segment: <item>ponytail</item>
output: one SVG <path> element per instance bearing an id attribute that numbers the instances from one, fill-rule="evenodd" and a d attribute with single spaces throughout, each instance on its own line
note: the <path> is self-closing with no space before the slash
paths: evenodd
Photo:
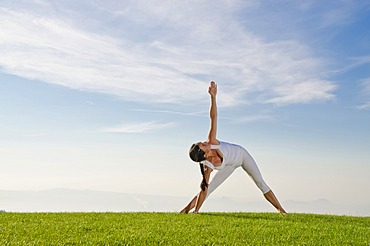
<path id="1" fill-rule="evenodd" d="M 201 184 L 201 190 L 204 191 L 205 191 L 206 188 L 208 188 L 208 184 L 207 184 L 205 176 L 204 165 L 201 163 L 199 163 L 201 172 L 203 178 Z"/>
<path id="2" fill-rule="evenodd" d="M 205 152 L 197 145 L 199 144 L 193 144 L 190 149 L 189 151 L 189 155 L 191 159 L 195 162 L 199 162 L 201 173 L 203 178 L 201 183 L 201 187 L 202 191 L 206 191 L 205 190 L 208 186 L 205 176 L 204 166 L 201 162 L 207 159 L 205 157 Z"/>

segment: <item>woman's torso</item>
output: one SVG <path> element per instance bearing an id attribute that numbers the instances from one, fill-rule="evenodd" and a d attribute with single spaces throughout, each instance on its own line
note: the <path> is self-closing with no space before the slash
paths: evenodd
<path id="1" fill-rule="evenodd" d="M 243 155 L 246 151 L 242 146 L 221 141 L 219 141 L 220 145 L 211 145 L 211 149 L 213 149 L 221 152 L 222 158 L 220 157 L 222 161 L 221 164 L 217 165 L 216 162 L 214 164 L 207 161 L 206 162 L 205 164 L 213 169 L 217 170 L 221 170 L 224 167 L 230 165 L 241 165 L 242 163 L 242 157 Z"/>

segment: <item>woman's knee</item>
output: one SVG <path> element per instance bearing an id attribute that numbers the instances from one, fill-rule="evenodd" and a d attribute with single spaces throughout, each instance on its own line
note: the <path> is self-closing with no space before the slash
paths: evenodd
<path id="1" fill-rule="evenodd" d="M 270 191 L 270 188 L 263 179 L 258 179 L 260 180 L 254 180 L 256 185 L 257 185 L 257 187 L 261 190 L 263 194 L 268 193 L 266 192 Z"/>

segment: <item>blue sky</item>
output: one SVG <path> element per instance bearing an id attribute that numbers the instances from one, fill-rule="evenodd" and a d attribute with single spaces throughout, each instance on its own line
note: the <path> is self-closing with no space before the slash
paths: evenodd
<path id="1" fill-rule="evenodd" d="M 244 145 L 255 158 L 266 180 L 281 200 L 307 201 L 324 198 L 337 203 L 355 205 L 370 204 L 368 190 L 370 186 L 370 130 L 370 4 L 365 1 L 233 1 L 49 1 L 37 0 L 33 1 L 0 1 L 0 143 L 0 190 L 39 190 L 60 187 L 79 189 L 90 189 L 159 195 L 192 196 L 198 190 L 200 179 L 198 167 L 189 160 L 187 152 L 191 143 L 206 139 L 209 123 L 208 115 L 209 101 L 207 90 L 210 80 L 218 82 L 219 129 L 218 139 Z M 214 195 L 254 200 L 262 199 L 258 190 L 242 171 L 238 170 Z"/>

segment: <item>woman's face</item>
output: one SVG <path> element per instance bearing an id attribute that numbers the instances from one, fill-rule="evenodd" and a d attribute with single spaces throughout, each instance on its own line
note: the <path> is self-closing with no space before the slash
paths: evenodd
<path id="1" fill-rule="evenodd" d="M 206 153 L 210 151 L 211 149 L 211 145 L 207 142 L 200 142 L 196 145 L 198 145 L 200 149 L 204 151 Z"/>

